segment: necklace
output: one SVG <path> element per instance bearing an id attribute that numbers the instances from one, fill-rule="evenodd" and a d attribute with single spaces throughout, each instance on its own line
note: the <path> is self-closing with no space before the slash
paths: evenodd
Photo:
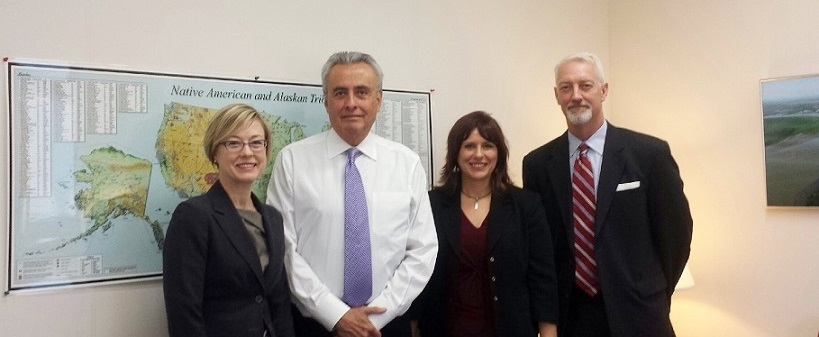
<path id="1" fill-rule="evenodd" d="M 475 210 L 479 209 L 479 200 L 483 199 L 491 195 L 492 192 L 491 191 L 486 194 L 482 196 L 473 196 L 466 194 L 462 189 L 461 193 L 465 196 L 474 200 L 474 208 Z"/>

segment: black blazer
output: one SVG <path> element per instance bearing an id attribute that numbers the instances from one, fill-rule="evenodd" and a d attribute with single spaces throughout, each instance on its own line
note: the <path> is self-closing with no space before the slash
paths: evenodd
<path id="1" fill-rule="evenodd" d="M 674 336 L 669 316 L 671 296 L 689 256 L 692 233 L 692 219 L 677 165 L 666 142 L 650 136 L 619 128 L 608 124 L 597 194 L 597 210 L 595 222 L 595 249 L 600 284 L 611 331 L 613 336 Z M 540 194 L 548 216 L 555 245 L 555 259 L 557 268 L 561 306 L 561 323 L 566 321 L 574 277 L 571 189 L 569 161 L 568 136 L 564 134 L 528 154 L 523 161 L 523 175 L 524 187 Z M 559 324 L 559 335 L 564 333 L 565 324 Z"/>
<path id="2" fill-rule="evenodd" d="M 267 240 L 269 264 L 264 273 L 261 269 L 261 264 L 251 237 L 221 184 L 217 182 L 207 193 L 185 201 L 176 208 L 169 224 L 163 249 L 164 293 L 170 336 L 248 336 L 261 337 L 265 329 L 269 330 L 271 336 L 294 336 L 290 311 L 289 290 L 283 261 L 284 251 L 284 240 L 281 214 L 272 207 L 261 203 L 256 197 L 252 196 L 255 208 L 261 213 Z"/>
<path id="3" fill-rule="evenodd" d="M 501 195 L 493 194 L 488 216 L 489 272 L 497 336 L 537 336 L 537 322 L 558 322 L 557 293 L 550 234 L 543 209 L 536 194 L 511 186 L 509 192 Z M 418 321 L 422 336 L 447 336 L 446 311 L 449 307 L 452 289 L 458 285 L 450 283 L 457 269 L 460 244 L 460 193 L 448 193 L 435 189 L 429 193 L 439 244 L 438 254 L 433 274 L 424 291 L 414 303 L 410 313 Z"/>

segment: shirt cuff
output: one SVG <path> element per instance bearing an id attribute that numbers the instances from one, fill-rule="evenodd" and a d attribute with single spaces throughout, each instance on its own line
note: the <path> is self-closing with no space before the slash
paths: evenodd
<path id="1" fill-rule="evenodd" d="M 376 329 L 381 330 L 396 317 L 395 312 L 397 309 L 390 306 L 384 298 L 384 296 L 379 296 L 367 305 L 370 307 L 379 307 L 386 308 L 386 312 L 379 314 L 374 314 L 369 316 L 370 321 L 374 325 Z"/>
<path id="2" fill-rule="evenodd" d="M 313 318 L 325 327 L 328 331 L 332 331 L 336 324 L 341 318 L 350 308 L 344 302 L 329 293 L 328 295 L 317 301 L 312 313 Z"/>

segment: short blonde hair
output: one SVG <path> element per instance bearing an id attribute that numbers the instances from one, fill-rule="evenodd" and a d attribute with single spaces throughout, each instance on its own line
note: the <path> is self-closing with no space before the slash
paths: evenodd
<path id="1" fill-rule="evenodd" d="M 215 164 L 215 156 L 217 148 L 223 141 L 235 134 L 238 129 L 250 124 L 253 120 L 258 120 L 264 129 L 265 139 L 268 143 L 267 150 L 267 156 L 270 157 L 270 145 L 269 147 L 270 132 L 269 128 L 264 118 L 257 110 L 250 106 L 242 103 L 228 105 L 220 109 L 214 116 L 210 122 L 205 133 L 203 141 L 203 148 L 210 162 Z"/>

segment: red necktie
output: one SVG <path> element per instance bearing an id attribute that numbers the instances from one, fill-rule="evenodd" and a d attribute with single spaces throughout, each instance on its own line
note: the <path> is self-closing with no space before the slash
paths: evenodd
<path id="1" fill-rule="evenodd" d="M 598 293 L 599 288 L 594 248 L 594 236 L 596 205 L 596 200 L 594 186 L 594 175 L 587 154 L 589 147 L 583 142 L 579 148 L 579 153 L 574 165 L 574 171 L 572 176 L 573 220 L 575 266 L 575 282 L 584 292 L 593 297 Z"/>

